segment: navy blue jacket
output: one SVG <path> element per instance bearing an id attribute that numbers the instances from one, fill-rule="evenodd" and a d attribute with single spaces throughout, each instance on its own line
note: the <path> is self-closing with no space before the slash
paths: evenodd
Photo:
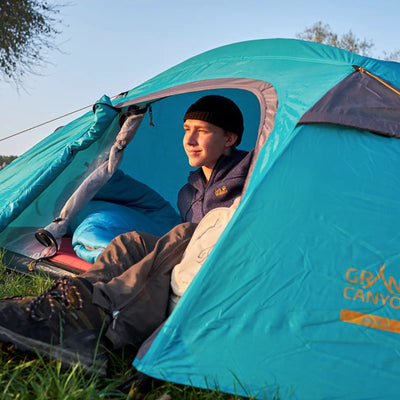
<path id="1" fill-rule="evenodd" d="M 188 183 L 181 189 L 178 195 L 178 208 L 181 214 L 182 222 L 191 222 L 198 223 L 204 216 L 209 211 L 217 207 L 229 207 L 237 197 L 241 195 L 253 154 L 253 151 L 249 153 L 245 151 L 235 149 L 229 156 L 222 155 L 218 160 L 213 170 L 207 185 L 204 175 L 201 168 L 191 172 L 188 179 Z"/>

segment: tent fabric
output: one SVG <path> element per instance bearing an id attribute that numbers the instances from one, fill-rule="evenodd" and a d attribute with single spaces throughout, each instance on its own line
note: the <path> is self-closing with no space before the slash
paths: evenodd
<path id="1" fill-rule="evenodd" d="M 400 137 L 400 89 L 399 89 L 380 79 L 370 75 L 368 72 L 361 68 L 356 67 L 357 70 L 344 79 L 329 91 L 308 111 L 301 118 L 298 124 L 311 123 L 330 123 L 353 127 L 366 130 L 387 136 Z"/>
<path id="2" fill-rule="evenodd" d="M 76 127 L 74 135 L 71 135 L 71 129 L 60 128 L 57 132 L 57 139 L 49 137 L 39 144 L 26 152 L 22 158 L 18 158 L 9 166 L 2 171 L 1 180 L 2 186 L 2 199 L 0 211 L 0 232 L 26 208 L 27 204 L 34 198 L 60 174 L 72 160 L 76 152 L 86 149 L 104 133 L 105 128 L 112 120 L 117 113 L 105 96 L 94 105 L 94 115 L 73 123 Z M 26 172 L 21 176 L 23 170 Z M 14 190 L 18 186 L 18 191 Z"/>
<path id="3" fill-rule="evenodd" d="M 88 134 L 99 114 L 88 113 L 51 135 L 0 173 L 0 244 L 10 250 L 33 257 L 44 252 L 32 238 L 36 229 L 50 223 L 60 212 L 68 199 L 91 171 L 106 160 L 119 129 L 119 109 L 122 113 L 131 105 L 151 108 L 142 121 L 119 166 L 124 173 L 149 186 L 174 207 L 178 190 L 186 181 L 188 174 L 187 160 L 182 147 L 182 119 L 187 107 L 200 97 L 210 93 L 225 95 L 237 103 L 244 114 L 245 128 L 241 149 L 256 149 L 256 155 L 241 203 L 202 267 L 147 351 L 134 361 L 134 365 L 145 374 L 179 383 L 220 389 L 226 392 L 265 398 L 279 392 L 280 398 L 301 399 L 397 399 L 397 384 L 400 373 L 399 324 L 400 293 L 399 210 L 399 165 L 400 140 L 372 133 L 370 124 L 353 124 L 353 106 L 349 122 L 318 120 L 313 123 L 299 124 L 300 119 L 331 90 L 332 106 L 345 110 L 349 109 L 348 93 L 340 83 L 350 82 L 364 86 L 353 99 L 356 104 L 375 105 L 376 93 L 380 96 L 379 108 L 397 109 L 397 101 L 390 91 L 377 89 L 374 82 L 352 67 L 359 66 L 393 87 L 400 88 L 400 65 L 357 55 L 337 48 L 296 40 L 270 39 L 236 43 L 208 51 L 167 70 L 122 95 L 104 108 L 104 119 L 94 135 Z M 379 112 L 379 126 L 397 126 L 393 113 Z M 12 194 L 16 187 L 22 187 L 19 194 Z"/>

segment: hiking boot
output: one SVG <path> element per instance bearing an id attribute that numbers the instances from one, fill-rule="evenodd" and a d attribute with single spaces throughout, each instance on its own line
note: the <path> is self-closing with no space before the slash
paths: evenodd
<path id="1" fill-rule="evenodd" d="M 64 277 L 58 279 L 53 286 L 37 297 L 25 297 L 17 296 L 0 301 L 0 342 L 11 343 L 17 350 L 36 353 L 55 359 L 61 360 L 63 365 L 69 366 L 79 362 L 85 371 L 94 370 L 99 373 L 105 374 L 107 361 L 107 348 L 102 333 L 106 325 L 108 318 L 104 310 L 92 304 L 92 296 L 91 285 L 78 278 Z"/>

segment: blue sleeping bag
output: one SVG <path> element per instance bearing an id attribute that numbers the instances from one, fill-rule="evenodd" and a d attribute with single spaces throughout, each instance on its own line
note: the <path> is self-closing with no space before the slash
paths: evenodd
<path id="1" fill-rule="evenodd" d="M 112 239 L 121 234 L 131 231 L 143 231 L 160 237 L 181 222 L 179 215 L 165 199 L 149 187 L 118 170 L 110 180 L 77 216 L 70 225 L 73 246 L 76 253 L 80 258 L 93 263 Z"/>
<path id="2" fill-rule="evenodd" d="M 144 231 L 159 236 L 164 235 L 170 228 L 155 222 L 142 213 L 122 205 L 101 201 L 91 201 L 77 217 L 75 221 L 81 221 L 73 232 L 72 242 L 75 252 L 80 258 L 93 263 L 112 239 L 121 234 L 131 231 Z"/>

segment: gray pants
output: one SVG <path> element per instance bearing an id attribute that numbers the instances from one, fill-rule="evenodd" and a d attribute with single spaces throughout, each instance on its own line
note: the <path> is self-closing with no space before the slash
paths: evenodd
<path id="1" fill-rule="evenodd" d="M 197 225 L 192 223 L 184 223 L 177 226 L 161 238 L 146 233 L 132 232 L 120 235 L 111 242 L 94 264 L 92 268 L 81 276 L 94 284 L 93 303 L 108 311 L 113 318 L 106 331 L 106 336 L 113 344 L 115 349 L 119 348 L 128 344 L 140 344 L 166 319 L 170 292 L 170 282 L 171 272 L 174 266 L 179 263 Z"/>

